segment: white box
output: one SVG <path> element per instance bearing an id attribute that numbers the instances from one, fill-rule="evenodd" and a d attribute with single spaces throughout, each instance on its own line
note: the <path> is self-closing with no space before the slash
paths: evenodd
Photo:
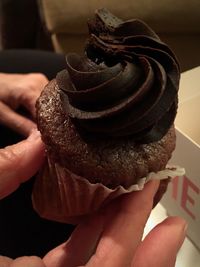
<path id="1" fill-rule="evenodd" d="M 188 223 L 188 237 L 199 250 L 200 248 L 200 114 L 200 67 L 196 68 L 186 72 L 181 75 L 181 79 L 179 93 L 179 107 L 177 117 L 175 122 L 177 135 L 177 145 L 170 163 L 184 167 L 187 173 L 182 177 L 176 177 L 169 186 L 167 192 L 160 203 L 166 208 L 168 214 L 183 217 Z"/>

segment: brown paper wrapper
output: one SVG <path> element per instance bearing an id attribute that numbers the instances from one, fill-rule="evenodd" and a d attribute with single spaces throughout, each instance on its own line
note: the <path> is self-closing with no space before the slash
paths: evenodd
<path id="1" fill-rule="evenodd" d="M 138 184 L 133 185 L 126 189 L 120 185 L 114 189 L 111 189 L 99 183 L 93 184 L 87 180 L 71 172 L 67 169 L 62 167 L 59 164 L 51 162 L 49 158 L 48 160 L 41 170 L 35 182 L 32 197 L 33 207 L 38 212 L 41 217 L 52 220 L 67 223 L 77 224 L 85 218 L 89 214 L 94 212 L 104 205 L 120 195 L 134 191 L 142 190 L 146 182 L 157 175 L 160 179 L 163 175 L 162 179 L 170 177 L 169 173 L 161 175 L 151 173 L 146 177 L 139 180 Z"/>

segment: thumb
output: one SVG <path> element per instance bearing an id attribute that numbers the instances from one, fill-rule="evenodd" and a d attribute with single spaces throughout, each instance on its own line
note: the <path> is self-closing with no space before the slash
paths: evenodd
<path id="1" fill-rule="evenodd" d="M 176 217 L 169 217 L 161 223 L 156 226 L 146 237 L 139 247 L 137 252 L 132 266 L 143 267 L 151 266 L 162 267 L 174 267 L 176 259 L 177 254 L 184 240 L 186 233 L 187 224 L 182 218 Z"/>
<path id="2" fill-rule="evenodd" d="M 33 131 L 31 135 L 27 139 L 16 144 L 2 149 L 0 149 L 0 199 L 8 195 L 17 189 L 19 185 L 27 180 L 36 173 L 43 161 L 44 157 L 44 146 L 41 140 L 39 131 Z"/>

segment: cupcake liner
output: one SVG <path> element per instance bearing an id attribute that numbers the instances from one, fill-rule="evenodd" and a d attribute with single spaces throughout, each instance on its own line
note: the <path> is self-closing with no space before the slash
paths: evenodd
<path id="1" fill-rule="evenodd" d="M 122 186 L 119 186 L 114 189 L 111 189 L 99 183 L 93 184 L 84 178 L 77 175 L 64 168 L 58 164 L 52 162 L 49 158 L 41 170 L 35 182 L 32 197 L 33 206 L 40 216 L 44 218 L 61 222 L 75 224 L 80 222 L 84 217 L 93 212 L 94 212 L 113 199 L 123 194 L 132 192 L 142 190 L 146 182 L 153 179 L 158 179 L 160 180 L 174 177 L 175 176 L 181 176 L 185 173 L 183 168 L 176 166 L 167 166 L 165 170 L 156 173 L 150 172 L 148 176 L 140 179 L 137 184 L 135 184 L 126 189 Z"/>

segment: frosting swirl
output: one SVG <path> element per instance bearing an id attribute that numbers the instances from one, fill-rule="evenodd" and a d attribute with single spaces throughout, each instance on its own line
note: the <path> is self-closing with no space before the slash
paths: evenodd
<path id="1" fill-rule="evenodd" d="M 57 83 L 61 90 L 61 97 L 64 109 L 78 127 L 84 131 L 96 133 L 95 135 L 116 137 L 125 136 L 130 136 L 139 142 L 146 143 L 160 140 L 166 133 L 172 124 L 176 115 L 178 99 L 177 97 L 180 74 L 179 65 L 173 53 L 145 23 L 139 20 L 130 20 L 124 22 L 113 15 L 105 9 L 101 9 L 96 11 L 96 16 L 88 22 L 90 34 L 86 48 L 86 56 L 82 57 L 76 54 L 68 54 L 66 58 L 67 64 L 67 69 L 60 72 L 56 77 Z"/>

